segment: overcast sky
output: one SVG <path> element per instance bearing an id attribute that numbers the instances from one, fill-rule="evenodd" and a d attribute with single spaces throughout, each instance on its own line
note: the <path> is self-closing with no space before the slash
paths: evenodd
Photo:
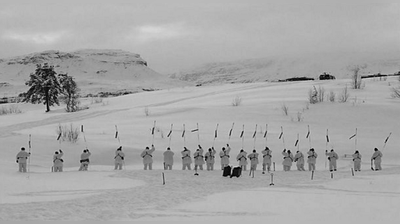
<path id="1" fill-rule="evenodd" d="M 234 0 L 179 0 L 85 1 L 35 1 L 14 1 L 10 3 L 0 3 L 0 58 L 3 58 L 47 50 L 71 51 L 88 48 L 103 49 L 121 49 L 140 54 L 147 61 L 150 67 L 161 73 L 168 73 L 208 62 L 233 60 L 285 55 L 325 52 L 339 53 L 354 52 L 391 52 L 400 50 L 400 1 L 396 0 L 330 0 L 295 0 L 291 1 L 249 0 L 238 1 Z"/>

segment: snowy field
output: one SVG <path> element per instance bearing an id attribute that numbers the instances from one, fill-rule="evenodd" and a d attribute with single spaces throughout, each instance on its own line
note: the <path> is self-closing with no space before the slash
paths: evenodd
<path id="1" fill-rule="evenodd" d="M 309 91 L 313 86 L 324 87 L 327 95 L 332 90 L 338 97 L 349 80 L 320 81 L 289 83 L 259 83 L 177 88 L 104 99 L 97 104 L 88 99 L 81 102 L 90 109 L 74 113 L 65 113 L 63 106 L 52 108 L 52 112 L 44 113 L 45 105 L 18 104 L 23 113 L 0 116 L 0 220 L 25 221 L 41 220 L 54 221 L 167 221 L 171 223 L 183 221 L 197 222 L 228 223 L 247 221 L 289 223 L 397 223 L 400 218 L 400 121 L 399 117 L 400 100 L 390 98 L 390 88 L 399 84 L 397 77 L 382 81 L 376 79 L 366 80 L 364 89 L 358 90 L 349 89 L 350 97 L 347 103 L 325 102 L 311 105 L 307 104 Z M 193 171 L 181 171 L 180 152 L 185 144 L 193 153 L 200 142 L 205 150 L 214 144 L 218 154 L 228 142 L 231 146 L 231 164 L 237 166 L 235 158 L 242 146 L 248 153 L 255 148 L 259 153 L 267 144 L 271 149 L 276 168 L 274 172 L 274 185 L 270 186 L 270 174 L 262 174 L 260 164 L 253 179 L 246 171 L 241 178 L 224 178 L 220 169 L 220 160 L 216 159 L 215 171 L 199 171 L 199 176 L 195 176 Z M 294 152 L 298 149 L 305 154 L 311 146 L 318 152 L 317 169 L 312 181 L 310 172 L 296 171 L 294 163 L 290 172 L 282 172 L 282 153 L 284 147 Z M 81 132 L 78 143 L 57 142 L 57 125 L 72 125 L 78 129 L 83 125 L 86 143 Z M 28 147 L 28 135 L 32 135 L 29 173 L 19 173 L 15 157 L 21 147 Z M 153 171 L 143 171 L 140 154 L 144 148 L 153 143 L 155 147 Z M 339 154 L 338 169 L 332 177 L 326 166 L 325 150 L 332 148 Z M 175 153 L 174 171 L 162 171 L 162 154 L 169 145 Z M 53 153 L 60 148 L 64 151 L 64 173 L 51 173 Z M 114 171 L 114 153 L 119 144 L 123 146 L 126 157 L 124 171 Z M 370 160 L 375 146 L 383 152 L 383 171 L 371 171 Z M 354 153 L 357 147 L 363 157 L 361 171 L 351 174 L 352 160 L 343 156 Z M 92 154 L 88 172 L 78 172 L 80 155 L 87 146 Z M 241 99 L 240 106 L 232 106 L 232 102 L 236 97 Z M 115 138 L 115 125 L 118 126 L 120 143 Z M 288 106 L 288 115 L 283 114 L 282 105 Z M 283 127 L 285 142 L 278 138 Z M 392 134 L 383 150 L 384 142 L 390 132 Z M 165 172 L 166 184 L 162 185 L 162 172 Z M 218 123 L 218 136 L 214 140 L 214 132 Z M 299 134 L 299 148 L 293 146 Z M 166 137 L 173 123 L 171 138 Z M 150 134 L 156 120 L 155 135 Z M 239 138 L 244 124 L 244 139 Z M 311 139 L 306 139 L 309 125 Z M 228 134 L 234 122 L 231 139 Z M 268 123 L 267 139 L 263 137 Z M 184 123 L 186 130 L 184 139 L 182 135 Z M 357 129 L 357 137 L 349 140 Z M 191 132 L 197 125 L 200 132 Z M 326 144 L 327 128 L 330 142 Z M 257 124 L 256 138 L 252 137 Z"/>

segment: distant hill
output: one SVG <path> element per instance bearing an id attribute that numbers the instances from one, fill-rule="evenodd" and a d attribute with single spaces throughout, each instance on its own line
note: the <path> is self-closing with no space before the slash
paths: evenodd
<path id="1" fill-rule="evenodd" d="M 96 94 L 100 92 L 108 92 L 125 91 L 134 92 L 146 90 L 162 89 L 185 85 L 185 82 L 178 82 L 156 72 L 147 66 L 147 62 L 137 54 L 120 50 L 99 50 L 88 49 L 71 52 L 64 52 L 52 50 L 4 59 L 0 59 L 0 97 L 9 96 L 14 96 L 27 90 L 25 83 L 29 78 L 30 73 L 34 72 L 37 64 L 47 63 L 55 66 L 56 73 L 67 73 L 75 78 L 80 88 L 83 95 L 91 93 Z"/>
<path id="2" fill-rule="evenodd" d="M 319 75 L 326 72 L 340 79 L 346 78 L 350 78 L 350 74 L 349 67 L 356 65 L 366 65 L 367 67 L 361 70 L 360 74 L 373 74 L 377 73 L 390 74 L 400 71 L 400 54 L 388 55 L 383 55 L 367 54 L 363 55 L 335 54 L 319 54 L 314 55 L 279 57 L 275 57 L 252 59 L 228 62 L 210 63 L 195 68 L 182 71 L 169 75 L 173 78 L 197 83 L 202 85 L 224 83 L 241 83 L 267 81 L 275 81 L 295 77 L 308 77 L 317 79 Z"/>

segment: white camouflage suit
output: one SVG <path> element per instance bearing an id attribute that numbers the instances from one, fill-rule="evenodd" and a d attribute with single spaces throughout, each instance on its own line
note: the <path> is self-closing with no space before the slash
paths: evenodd
<path id="1" fill-rule="evenodd" d="M 222 150 L 219 155 L 220 155 L 221 161 L 221 170 L 223 170 L 225 166 L 228 166 L 230 161 L 229 160 L 229 156 L 230 158 L 229 154 L 231 150 L 231 149 L 228 144 L 227 147 L 228 148 L 223 147 Z"/>
<path id="2" fill-rule="evenodd" d="M 263 155 L 263 170 L 265 173 L 266 169 L 269 173 L 270 169 L 272 162 L 272 151 L 267 147 L 261 152 Z"/>
<path id="3" fill-rule="evenodd" d="M 174 162 L 173 158 L 174 154 L 175 153 L 171 151 L 169 147 L 168 147 L 166 151 L 163 153 L 164 159 L 164 170 L 172 170 L 172 167 Z"/>
<path id="4" fill-rule="evenodd" d="M 22 147 L 20 152 L 16 155 L 16 161 L 19 165 L 19 172 L 27 172 L 27 160 L 30 155 L 30 153 L 26 152 L 24 147 Z"/>
<path id="5" fill-rule="evenodd" d="M 200 170 L 203 170 L 203 166 L 205 163 L 204 159 L 203 152 L 204 151 L 200 145 L 199 146 L 199 147 L 193 155 L 194 158 L 195 168 L 194 168 L 196 171 L 199 166 Z"/>
<path id="6" fill-rule="evenodd" d="M 298 151 L 297 151 L 296 155 L 294 157 L 294 161 L 296 162 L 297 170 L 300 171 L 305 171 L 304 166 L 304 156 L 302 152 Z"/>
<path id="7" fill-rule="evenodd" d="M 91 155 L 91 154 L 88 149 L 85 149 L 81 155 L 81 159 L 80 161 L 81 165 L 79 169 L 79 171 L 86 171 L 88 170 L 88 166 L 90 162 L 89 159 L 89 158 Z"/>
<path id="8" fill-rule="evenodd" d="M 53 172 L 63 172 L 63 162 L 62 157 L 64 154 L 60 148 L 59 152 L 55 152 L 54 156 L 53 157 Z"/>
<path id="9" fill-rule="evenodd" d="M 371 158 L 371 160 L 375 160 L 374 161 L 375 170 L 382 170 L 381 163 L 381 159 L 383 156 L 383 154 L 376 148 L 375 147 L 375 152 L 373 154 Z"/>
<path id="10" fill-rule="evenodd" d="M 362 157 L 360 153 L 358 152 L 360 151 L 356 151 L 352 156 L 353 158 L 354 166 L 354 170 L 357 171 L 361 171 L 361 159 Z"/>
<path id="11" fill-rule="evenodd" d="M 122 151 L 122 147 L 120 147 L 116 150 L 114 159 L 115 161 L 115 170 L 120 169 L 118 170 L 122 170 L 123 165 L 124 161 L 125 155 Z"/>
<path id="12" fill-rule="evenodd" d="M 182 168 L 184 171 L 187 167 L 188 170 L 191 170 L 191 165 L 192 161 L 191 154 L 190 150 L 185 147 L 184 146 L 184 150 L 181 152 L 182 158 Z"/>
<path id="13" fill-rule="evenodd" d="M 215 147 L 209 148 L 209 151 L 205 154 L 205 158 L 207 169 L 208 170 L 214 170 L 215 157 L 216 151 L 214 148 Z"/>
<path id="14" fill-rule="evenodd" d="M 259 162 L 258 159 L 259 153 L 256 152 L 256 150 L 252 150 L 254 151 L 247 156 L 250 160 L 250 170 L 255 171 Z"/>
<path id="15" fill-rule="evenodd" d="M 152 162 L 153 164 L 152 154 L 155 150 L 155 148 L 153 144 L 151 149 L 148 148 L 150 147 L 146 147 L 146 149 L 142 152 L 140 156 L 143 158 L 144 170 L 147 170 L 147 168 L 150 170 L 152 170 Z"/>
<path id="16" fill-rule="evenodd" d="M 332 173 L 332 171 L 336 171 L 337 169 L 337 162 L 338 158 L 339 158 L 337 153 L 336 153 L 332 148 L 330 152 L 326 151 L 326 156 L 328 157 L 329 163 L 329 169 Z"/>
<path id="17" fill-rule="evenodd" d="M 239 162 L 239 166 L 241 167 L 243 171 L 246 171 L 248 162 L 247 161 L 247 152 L 242 149 L 239 154 L 238 154 L 236 158 Z"/>
<path id="18" fill-rule="evenodd" d="M 318 156 L 318 155 L 312 147 L 307 153 L 308 155 L 307 163 L 308 162 L 309 171 L 315 171 L 316 167 L 316 160 Z"/>
<path id="19" fill-rule="evenodd" d="M 289 149 L 287 152 L 285 148 L 283 152 L 282 153 L 282 154 L 284 157 L 284 159 L 282 163 L 284 171 L 290 171 L 292 164 L 293 160 L 293 156 L 291 152 L 290 151 Z"/>

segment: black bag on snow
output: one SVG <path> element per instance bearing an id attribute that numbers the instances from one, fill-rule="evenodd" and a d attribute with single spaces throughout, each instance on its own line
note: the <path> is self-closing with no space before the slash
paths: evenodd
<path id="1" fill-rule="evenodd" d="M 227 166 L 225 167 L 224 168 L 223 173 L 223 177 L 226 177 L 231 175 L 231 171 L 232 167 L 231 166 Z"/>
<path id="2" fill-rule="evenodd" d="M 232 173 L 230 177 L 232 178 L 233 177 L 237 177 L 237 178 L 241 176 L 242 168 L 240 167 L 235 167 L 234 169 L 233 167 Z"/>

